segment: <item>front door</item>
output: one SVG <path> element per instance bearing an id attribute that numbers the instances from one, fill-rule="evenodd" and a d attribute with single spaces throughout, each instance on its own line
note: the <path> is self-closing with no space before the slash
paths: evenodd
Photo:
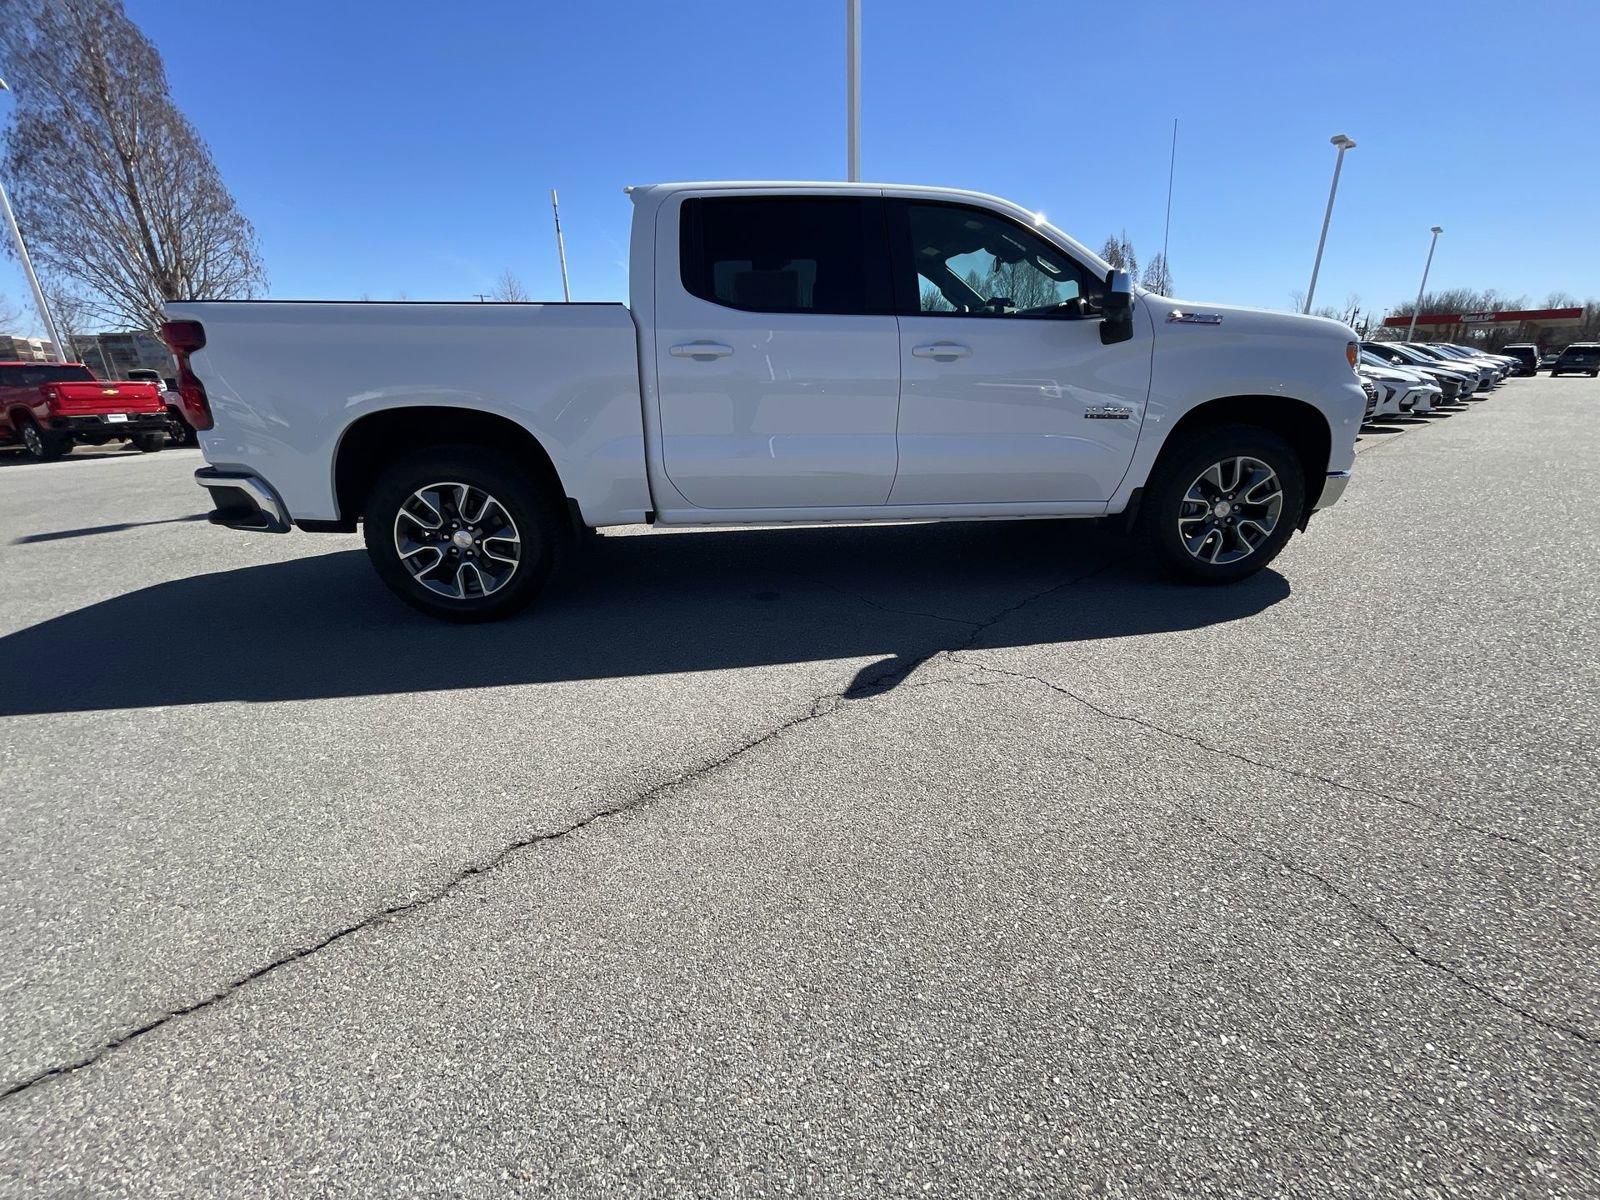
<path id="1" fill-rule="evenodd" d="M 882 209 L 877 196 L 802 195 L 710 196 L 686 198 L 676 210 L 678 227 L 673 237 L 670 208 L 663 215 L 655 285 L 657 370 L 663 465 L 670 483 L 691 505 L 710 510 L 865 506 L 885 504 L 894 479 L 901 367 Z"/>
<path id="2" fill-rule="evenodd" d="M 888 206 L 899 302 L 902 385 L 898 435 L 899 469 L 890 499 L 891 504 L 1106 502 L 1114 492 L 1131 462 L 1152 380 L 1149 321 L 1136 312 L 1133 340 L 1103 345 L 1098 307 L 1105 281 L 1070 253 L 1002 213 L 965 204 L 908 200 Z"/>

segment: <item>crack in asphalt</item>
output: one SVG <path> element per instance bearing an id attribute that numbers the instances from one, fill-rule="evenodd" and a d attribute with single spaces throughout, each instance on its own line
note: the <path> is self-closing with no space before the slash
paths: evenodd
<path id="1" fill-rule="evenodd" d="M 485 859 L 462 868 L 429 893 L 379 909 L 309 945 L 297 948 L 228 982 L 202 998 L 166 1011 L 102 1044 L 78 1058 L 46 1069 L 0 1090 L 0 1102 L 18 1096 L 43 1083 L 91 1067 L 124 1046 L 176 1020 L 219 1004 L 250 984 L 316 954 L 364 930 L 372 929 L 437 903 L 474 877 L 491 873 L 519 853 L 561 839 L 603 819 L 638 810 L 665 793 L 708 776 L 734 760 L 796 728 L 843 709 L 849 702 L 884 694 L 933 657 L 969 647 L 986 630 L 1017 611 L 1098 574 L 1121 561 L 1114 559 L 1018 600 L 981 621 L 908 614 L 972 625 L 968 639 L 957 647 L 935 646 L 919 656 L 888 659 L 884 670 L 870 674 L 862 671 L 845 689 L 813 698 L 804 710 L 694 768 L 657 783 L 630 798 L 602 808 L 556 830 L 531 835 L 508 844 Z M 869 601 L 870 606 L 895 611 Z"/>
<path id="2" fill-rule="evenodd" d="M 1463 988 L 1487 1000 L 1496 1006 L 1546 1030 L 1567 1035 L 1588 1046 L 1596 1045 L 1597 1038 L 1575 1024 L 1545 1017 L 1513 1001 L 1452 965 L 1427 953 L 1406 938 L 1372 909 L 1316 871 L 1283 855 L 1247 843 L 1199 816 L 1192 814 L 1191 819 L 1214 836 L 1244 852 L 1278 864 L 1288 874 L 1308 880 L 1340 902 L 1370 927 L 1379 932 L 1416 962 L 1450 979 Z"/>
<path id="3" fill-rule="evenodd" d="M 1156 734 L 1181 741 L 1213 754 L 1276 773 L 1317 783 L 1340 791 L 1399 804 L 1423 813 L 1442 823 L 1549 857 L 1557 857 L 1555 852 L 1533 841 L 1457 818 L 1420 801 L 1361 785 L 1348 783 L 1316 772 L 1272 762 L 1210 743 L 1193 734 L 1167 728 L 1140 717 L 1105 708 L 1068 688 L 1038 675 L 998 667 L 959 657 L 956 651 L 946 655 L 950 661 L 979 670 L 1035 683 L 1066 697 L 1104 718 L 1134 725 Z M 1570 864 L 1576 870 L 1585 871 L 1579 864 Z"/>

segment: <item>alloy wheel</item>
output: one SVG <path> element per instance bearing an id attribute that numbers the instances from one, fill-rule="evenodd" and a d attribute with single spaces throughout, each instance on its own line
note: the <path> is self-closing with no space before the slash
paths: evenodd
<path id="1" fill-rule="evenodd" d="M 442 481 L 417 488 L 400 507 L 395 518 L 393 536 L 399 559 L 413 578 L 429 590 L 450 600 L 467 601 L 489 596 L 505 587 L 514 577 L 522 562 L 522 545 L 517 527 L 507 508 L 487 491 L 461 481 Z"/>
<path id="2" fill-rule="evenodd" d="M 1283 515 L 1283 488 L 1275 471 L 1266 463 L 1250 456 L 1226 458 L 1203 470 L 1183 496 L 1177 521 L 1179 535 L 1188 553 L 1203 564 L 1220 565 L 1235 563 L 1255 553 L 1272 535 Z"/>

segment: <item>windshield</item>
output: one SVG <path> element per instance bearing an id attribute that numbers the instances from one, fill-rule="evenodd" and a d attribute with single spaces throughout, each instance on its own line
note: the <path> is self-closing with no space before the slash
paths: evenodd
<path id="1" fill-rule="evenodd" d="M 1433 365 L 1435 360 L 1426 355 L 1419 353 L 1413 346 L 1396 344 L 1385 348 L 1392 350 L 1406 360 L 1412 363 L 1427 365 Z"/>

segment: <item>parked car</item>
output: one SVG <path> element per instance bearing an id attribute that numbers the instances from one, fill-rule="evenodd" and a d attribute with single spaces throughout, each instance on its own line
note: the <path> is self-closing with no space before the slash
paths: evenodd
<path id="1" fill-rule="evenodd" d="M 1458 390 L 1457 395 L 1450 398 L 1451 402 L 1468 399 L 1481 385 L 1482 373 L 1463 364 L 1447 364 L 1417 351 L 1405 342 L 1362 342 L 1362 349 L 1374 355 L 1386 364 L 1408 370 L 1414 370 L 1432 378 L 1443 386 L 1445 379 L 1454 382 Z"/>
<path id="2" fill-rule="evenodd" d="M 128 378 L 152 382 L 161 390 L 163 402 L 168 414 L 168 439 L 171 444 L 182 446 L 194 446 L 198 444 L 197 432 L 183 414 L 181 398 L 177 390 L 176 380 L 164 377 L 154 369 L 135 369 L 128 372 Z"/>
<path id="3" fill-rule="evenodd" d="M 943 189 L 827 184 L 709 184 L 633 188 L 630 305 L 170 302 L 163 334 L 180 361 L 180 391 L 209 463 L 196 477 L 213 495 L 216 522 L 238 528 L 352 530 L 360 520 L 375 570 L 403 600 L 437 617 L 476 621 L 506 615 L 536 597 L 576 526 L 761 524 L 1123 515 L 1167 569 L 1192 582 L 1229 583 L 1263 568 L 1316 510 L 1336 502 L 1348 483 L 1365 402 L 1351 330 L 1333 320 L 1166 299 L 1147 291 L 1026 209 L 986 195 Z"/>
<path id="4" fill-rule="evenodd" d="M 1539 368 L 1546 370 L 1553 368 L 1556 362 L 1560 360 L 1560 351 L 1548 351 L 1541 354 L 1539 361 Z"/>
<path id="5" fill-rule="evenodd" d="M 1447 353 L 1435 347 L 1420 343 L 1408 343 L 1405 348 L 1420 356 L 1423 361 L 1431 360 L 1437 363 L 1456 367 L 1476 374 L 1480 390 L 1486 392 L 1500 381 L 1500 372 L 1496 366 L 1485 361 L 1478 361 Z"/>
<path id="6" fill-rule="evenodd" d="M 140 452 L 158 451 L 166 442 L 166 414 L 157 389 L 147 382 L 98 381 L 86 365 L 32 362 L 0 362 L 0 445 L 20 445 L 36 460 L 58 459 L 76 444 L 102 445 L 114 441 L 130 441 Z"/>
<path id="7" fill-rule="evenodd" d="M 1514 343 L 1503 347 L 1503 354 L 1515 359 L 1518 365 L 1513 373 L 1523 376 L 1535 375 L 1540 365 L 1540 357 L 1536 345 L 1532 343 Z"/>
<path id="8" fill-rule="evenodd" d="M 1590 342 L 1572 343 L 1563 350 L 1551 369 L 1552 377 L 1563 374 L 1576 373 L 1587 373 L 1591 378 L 1600 375 L 1600 343 Z"/>
<path id="9" fill-rule="evenodd" d="M 1518 361 L 1508 356 L 1489 353 L 1482 350 L 1453 344 L 1437 343 L 1428 343 L 1425 347 L 1459 360 L 1489 365 L 1496 373 L 1496 382 L 1502 381 L 1515 371 L 1518 365 Z"/>
<path id="10" fill-rule="evenodd" d="M 1358 373 L 1378 387 L 1379 401 L 1372 416 L 1397 415 L 1414 413 L 1423 414 L 1433 411 L 1442 401 L 1442 388 L 1419 373 L 1400 369 L 1367 352 L 1363 352 L 1358 367 Z"/>

